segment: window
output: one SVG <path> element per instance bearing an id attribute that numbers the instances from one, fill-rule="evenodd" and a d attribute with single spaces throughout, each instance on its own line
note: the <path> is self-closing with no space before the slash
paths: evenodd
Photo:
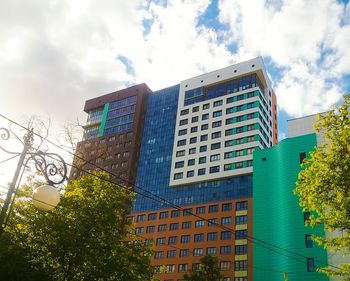
<path id="1" fill-rule="evenodd" d="M 228 118 L 230 119 L 226 119 L 225 122 L 226 125 L 229 125 L 234 123 L 234 118 Z"/>
<path id="2" fill-rule="evenodd" d="M 247 237 L 247 230 L 236 230 L 235 233 L 235 240 L 246 239 Z"/>
<path id="3" fill-rule="evenodd" d="M 147 226 L 146 231 L 146 233 L 151 233 L 155 232 L 155 226 Z"/>
<path id="4" fill-rule="evenodd" d="M 242 122 L 244 120 L 244 116 L 242 114 L 241 116 L 237 116 L 236 118 L 236 122 Z"/>
<path id="5" fill-rule="evenodd" d="M 235 271 L 246 271 L 248 268 L 248 262 L 247 260 L 243 260 L 241 261 L 235 261 Z"/>
<path id="6" fill-rule="evenodd" d="M 179 264 L 179 268 L 178 271 L 181 272 L 187 272 L 188 270 L 188 264 Z"/>
<path id="7" fill-rule="evenodd" d="M 244 110 L 244 105 L 241 105 L 237 106 L 237 111 L 241 111 Z"/>
<path id="8" fill-rule="evenodd" d="M 137 222 L 141 222 L 145 221 L 145 215 L 138 215 L 137 218 Z"/>
<path id="9" fill-rule="evenodd" d="M 191 154 L 195 154 L 196 152 L 196 148 L 190 148 L 189 151 L 190 156 Z"/>
<path id="10" fill-rule="evenodd" d="M 193 123 L 198 122 L 198 118 L 199 120 L 198 116 L 194 116 L 193 118 L 192 116 L 191 122 Z"/>
<path id="11" fill-rule="evenodd" d="M 204 214 L 205 212 L 205 207 L 203 206 L 201 207 L 197 207 L 196 210 L 196 214 Z"/>
<path id="12" fill-rule="evenodd" d="M 206 250 L 207 255 L 216 255 L 217 249 L 216 247 L 208 247 Z"/>
<path id="13" fill-rule="evenodd" d="M 191 128 L 191 133 L 194 133 L 198 131 L 198 127 L 196 126 Z"/>
<path id="14" fill-rule="evenodd" d="M 244 151 L 242 150 L 237 150 L 236 153 L 236 157 L 243 156 L 244 155 Z"/>
<path id="15" fill-rule="evenodd" d="M 204 220 L 197 220 L 195 223 L 195 227 L 198 228 L 204 227 L 205 223 Z"/>
<path id="16" fill-rule="evenodd" d="M 225 141 L 225 147 L 228 147 L 233 146 L 233 140 L 227 140 L 229 141 Z"/>
<path id="17" fill-rule="evenodd" d="M 220 170 L 220 166 L 213 166 L 209 168 L 209 172 L 210 174 L 214 173 L 218 173 Z"/>
<path id="18" fill-rule="evenodd" d="M 199 164 L 203 164 L 206 163 L 206 157 L 200 157 L 199 160 Z"/>
<path id="19" fill-rule="evenodd" d="M 167 273 L 171 273 L 175 272 L 175 265 L 171 264 L 172 265 L 166 265 L 166 271 Z"/>
<path id="20" fill-rule="evenodd" d="M 205 168 L 200 168 L 202 169 L 198 169 L 198 175 L 205 175 L 206 171 L 205 173 Z"/>
<path id="21" fill-rule="evenodd" d="M 237 134 L 240 133 L 244 132 L 244 127 L 242 126 L 243 127 L 238 127 L 236 128 L 236 132 Z"/>
<path id="22" fill-rule="evenodd" d="M 201 130 L 204 131 L 202 130 L 207 130 L 208 128 L 208 124 L 205 124 L 201 125 Z"/>
<path id="23" fill-rule="evenodd" d="M 302 164 L 304 159 L 306 158 L 306 154 L 307 153 L 303 152 L 299 154 L 299 163 Z"/>
<path id="24" fill-rule="evenodd" d="M 244 99 L 244 95 L 242 94 L 237 96 L 237 101 L 243 100 Z"/>
<path id="25" fill-rule="evenodd" d="M 221 106 L 223 103 L 223 101 L 221 100 L 217 101 L 215 101 L 213 105 L 214 107 Z"/>
<path id="26" fill-rule="evenodd" d="M 186 135 L 187 133 L 187 129 L 183 129 L 178 131 L 178 136 Z"/>
<path id="27" fill-rule="evenodd" d="M 255 97 L 254 96 L 254 92 L 251 92 L 247 93 L 247 98 Z"/>
<path id="28" fill-rule="evenodd" d="M 168 212 L 167 211 L 165 212 L 160 212 L 159 215 L 159 219 L 164 219 L 168 218 Z"/>
<path id="29" fill-rule="evenodd" d="M 199 106 L 196 106 L 192 108 L 192 112 L 198 112 L 199 110 Z"/>
<path id="30" fill-rule="evenodd" d="M 236 245 L 235 248 L 235 255 L 243 255 L 247 254 L 247 245 Z"/>
<path id="31" fill-rule="evenodd" d="M 227 211 L 233 210 L 232 209 L 232 203 L 225 203 L 223 204 L 222 205 L 222 212 Z"/>
<path id="32" fill-rule="evenodd" d="M 253 108 L 254 106 L 254 102 L 249 103 L 247 105 L 247 109 Z"/>
<path id="33" fill-rule="evenodd" d="M 310 212 L 304 212 L 304 224 L 305 224 L 310 220 L 310 216 L 311 216 Z"/>
<path id="34" fill-rule="evenodd" d="M 217 232 L 209 232 L 207 235 L 207 241 L 213 241 L 217 240 Z"/>
<path id="35" fill-rule="evenodd" d="M 187 171 L 187 178 L 194 177 L 194 170 L 189 170 L 191 171 Z"/>
<path id="36" fill-rule="evenodd" d="M 239 201 L 241 202 L 236 202 L 236 211 L 245 210 L 249 209 L 248 208 L 248 202 L 246 201 Z"/>
<path id="37" fill-rule="evenodd" d="M 220 149 L 221 145 L 220 141 L 219 143 L 215 143 L 211 144 L 211 150 Z"/>
<path id="38" fill-rule="evenodd" d="M 211 138 L 214 139 L 222 137 L 221 136 L 221 132 L 219 131 L 220 132 L 216 132 L 212 133 Z"/>
<path id="39" fill-rule="evenodd" d="M 211 218 L 213 219 L 208 219 L 208 227 L 212 226 L 216 226 L 218 223 L 218 219 L 216 218 Z"/>
<path id="40" fill-rule="evenodd" d="M 247 160 L 246 163 L 247 168 L 248 167 L 252 167 L 253 163 L 253 160 Z"/>
<path id="41" fill-rule="evenodd" d="M 188 162 L 188 166 L 192 166 L 195 165 L 195 159 L 189 159 Z"/>
<path id="42" fill-rule="evenodd" d="M 188 123 L 188 119 L 182 119 L 184 120 L 180 120 L 179 125 L 182 126 L 183 125 L 187 125 Z"/>
<path id="43" fill-rule="evenodd" d="M 206 133 L 205 135 L 201 135 L 200 137 L 200 141 L 207 141 L 208 140 L 208 136 Z"/>
<path id="44" fill-rule="evenodd" d="M 254 124 L 251 124 L 247 126 L 247 131 L 250 131 L 255 129 L 254 126 L 255 128 Z"/>
<path id="45" fill-rule="evenodd" d="M 220 159 L 220 154 L 214 154 L 216 155 L 211 155 L 210 158 L 210 162 L 219 161 Z"/>
<path id="46" fill-rule="evenodd" d="M 171 223 L 170 226 L 170 230 L 177 230 L 179 228 L 179 224 L 177 223 Z"/>
<path id="47" fill-rule="evenodd" d="M 247 153 L 248 155 L 253 154 L 255 148 L 253 146 L 252 148 L 248 148 L 247 151 Z"/>
<path id="48" fill-rule="evenodd" d="M 213 114 L 213 118 L 222 116 L 222 110 L 218 110 L 220 111 L 214 111 Z"/>
<path id="49" fill-rule="evenodd" d="M 207 151 L 207 147 L 205 144 L 204 146 L 200 146 L 200 150 L 198 151 L 203 152 Z"/>
<path id="50" fill-rule="evenodd" d="M 209 104 L 204 104 L 203 106 L 203 110 L 209 109 L 210 108 L 210 104 L 208 103 Z"/>
<path id="51" fill-rule="evenodd" d="M 202 115 L 202 120 L 206 120 L 209 119 L 209 114 L 207 113 Z"/>
<path id="52" fill-rule="evenodd" d="M 209 205 L 208 211 L 209 213 L 213 213 L 218 212 L 218 205 Z"/>
<path id="53" fill-rule="evenodd" d="M 189 109 L 183 109 L 185 110 L 181 110 L 180 114 L 181 116 L 186 115 L 189 113 Z"/>
<path id="54" fill-rule="evenodd" d="M 154 255 L 154 259 L 160 259 L 164 258 L 164 252 L 162 251 L 156 251 Z"/>
<path id="55" fill-rule="evenodd" d="M 180 255 L 179 253 L 180 257 L 188 257 L 189 255 L 189 250 L 187 249 L 181 249 L 180 251 Z"/>
<path id="56" fill-rule="evenodd" d="M 165 245 L 165 237 L 160 237 L 162 238 L 157 238 L 156 241 L 156 245 Z"/>
<path id="57" fill-rule="evenodd" d="M 234 164 L 225 164 L 224 167 L 224 171 L 228 171 L 233 169 L 232 165 Z"/>
<path id="58" fill-rule="evenodd" d="M 307 258 L 307 271 L 310 272 L 314 272 L 315 270 L 314 258 Z"/>
<path id="59" fill-rule="evenodd" d="M 172 258 L 176 257 L 176 250 L 168 250 L 167 253 L 167 258 Z"/>
<path id="60" fill-rule="evenodd" d="M 183 212 L 183 216 L 187 216 L 191 215 L 192 211 L 192 208 L 186 208 L 188 209 L 184 209 Z"/>
<path id="61" fill-rule="evenodd" d="M 179 140 L 177 143 L 178 148 L 179 146 L 183 146 L 186 145 L 186 140 Z"/>
<path id="62" fill-rule="evenodd" d="M 200 263 L 193 263 L 192 266 L 192 270 L 194 271 L 198 271 L 200 269 L 201 265 Z"/>
<path id="63" fill-rule="evenodd" d="M 313 248 L 313 243 L 312 236 L 310 235 L 305 235 L 305 242 L 306 248 Z"/>
<path id="64" fill-rule="evenodd" d="M 221 220 L 221 224 L 231 224 L 232 222 L 232 217 L 223 217 Z"/>
<path id="65" fill-rule="evenodd" d="M 173 245 L 177 243 L 177 236 L 170 236 L 168 239 L 168 245 Z"/>
<path id="66" fill-rule="evenodd" d="M 181 238 L 181 243 L 189 243 L 190 241 L 190 235 L 182 235 Z"/>
<path id="67" fill-rule="evenodd" d="M 193 256 L 202 256 L 203 254 L 203 248 L 194 248 L 193 252 Z"/>
<path id="68" fill-rule="evenodd" d="M 225 271 L 223 270 L 229 270 L 230 268 L 230 264 L 232 264 L 228 261 L 223 261 L 221 262 L 220 263 L 220 270 L 221 270 Z"/>
<path id="69" fill-rule="evenodd" d="M 157 214 L 155 213 L 151 213 L 149 214 L 148 215 L 148 219 L 149 221 L 154 220 L 158 219 L 157 218 Z"/>
<path id="70" fill-rule="evenodd" d="M 202 233 L 198 233 L 200 234 L 195 234 L 194 237 L 194 242 L 200 242 L 204 241 L 204 234 Z"/>
<path id="71" fill-rule="evenodd" d="M 253 113 L 251 113 L 247 115 L 247 120 L 253 119 L 255 116 L 254 115 L 256 114 Z"/>
<path id="72" fill-rule="evenodd" d="M 248 136 L 247 138 L 247 142 L 251 142 L 255 141 L 255 136 Z"/>
<path id="73" fill-rule="evenodd" d="M 174 180 L 182 179 L 183 177 L 183 173 L 175 173 L 174 176 Z"/>
<path id="74" fill-rule="evenodd" d="M 236 139 L 236 143 L 237 145 L 245 143 L 244 142 L 244 138 L 238 138 L 240 139 Z"/>
<path id="75" fill-rule="evenodd" d="M 182 229 L 187 229 L 191 228 L 191 221 L 185 221 L 187 222 L 183 222 L 182 225 Z"/>
<path id="76" fill-rule="evenodd" d="M 158 226 L 158 232 L 163 232 L 167 230 L 167 225 L 166 224 L 162 224 Z"/>
<path id="77" fill-rule="evenodd" d="M 174 210 L 172 211 L 171 212 L 171 218 L 179 217 L 180 215 L 180 211 L 178 210 Z"/>
<path id="78" fill-rule="evenodd" d="M 247 215 L 244 215 L 240 216 L 236 216 L 236 225 L 245 224 L 247 224 Z"/>
<path id="79" fill-rule="evenodd" d="M 221 234 L 221 240 L 230 240 L 231 238 L 231 232 L 229 231 L 222 231 Z"/>
<path id="80" fill-rule="evenodd" d="M 222 121 L 217 121 L 212 123 L 212 128 L 220 127 L 222 125 Z"/>
<path id="81" fill-rule="evenodd" d="M 175 169 L 184 167 L 184 161 L 177 161 L 179 162 L 175 162 Z"/>
<path id="82" fill-rule="evenodd" d="M 180 157 L 185 155 L 185 150 L 181 150 L 176 152 L 176 157 Z"/>
<path id="83" fill-rule="evenodd" d="M 221 246 L 220 249 L 220 254 L 231 254 L 231 246 Z"/>
<path id="84" fill-rule="evenodd" d="M 135 229 L 135 233 L 138 234 L 142 234 L 144 232 L 144 228 L 142 227 L 136 227 Z"/>

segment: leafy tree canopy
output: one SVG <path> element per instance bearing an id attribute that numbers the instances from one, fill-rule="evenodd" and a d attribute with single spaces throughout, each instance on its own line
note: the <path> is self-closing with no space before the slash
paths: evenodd
<path id="1" fill-rule="evenodd" d="M 210 255 L 207 255 L 200 259 L 200 266 L 198 270 L 194 271 L 191 272 L 190 275 L 186 274 L 184 275 L 184 279 L 187 281 L 218 281 L 222 280 L 222 275 L 220 274 L 220 270 L 218 258 L 214 256 Z"/>
<path id="2" fill-rule="evenodd" d="M 5 260 L 9 257 L 13 256 L 6 266 L 0 266 L 0 276 L 6 273 L 20 271 L 15 263 L 23 263 L 23 270 L 31 273 L 32 278 L 20 278 L 17 280 L 115 280 L 119 281 L 142 280 L 152 280 L 153 270 L 150 264 L 151 250 L 143 244 L 144 242 L 132 234 L 132 228 L 126 217 L 129 212 L 131 202 L 134 194 L 126 191 L 109 182 L 107 174 L 97 173 L 69 182 L 58 206 L 50 212 L 43 212 L 35 209 L 30 201 L 26 199 L 33 186 L 24 186 L 17 200 L 14 211 L 7 227 L 0 240 L 0 261 Z M 23 258 L 16 260 L 15 256 Z M 11 266 L 13 260 L 17 261 Z"/>
<path id="3" fill-rule="evenodd" d="M 334 234 L 326 237 L 316 237 L 315 240 L 329 250 L 348 255 L 350 254 L 350 95 L 345 95 L 343 104 L 333 110 L 318 116 L 318 120 L 315 125 L 315 129 L 317 133 L 324 134 L 325 141 L 323 145 L 317 147 L 315 151 L 310 153 L 311 159 L 305 159 L 303 165 L 304 169 L 300 172 L 295 192 L 300 198 L 300 204 L 305 211 L 310 211 L 312 215 L 308 223 L 313 226 L 324 224 L 325 230 Z M 342 264 L 339 269 L 332 268 L 324 269 L 328 274 L 344 276 L 345 280 L 350 280 L 350 264 Z"/>

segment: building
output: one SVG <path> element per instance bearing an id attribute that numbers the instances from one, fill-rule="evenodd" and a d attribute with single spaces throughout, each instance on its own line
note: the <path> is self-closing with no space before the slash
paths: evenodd
<path id="1" fill-rule="evenodd" d="M 143 129 L 143 122 L 145 114 L 147 96 L 151 91 L 145 83 L 85 101 L 84 111 L 88 114 L 86 123 L 84 126 L 84 140 L 78 143 L 71 173 L 71 179 L 83 174 L 87 171 L 103 169 L 109 171 L 113 174 L 112 180 L 120 184 L 125 184 L 132 185 L 135 181 L 139 152 Z"/>
<path id="2" fill-rule="evenodd" d="M 303 213 L 298 203 L 298 197 L 293 193 L 302 161 L 322 140 L 322 136 L 314 134 L 312 127 L 316 119 L 314 115 L 288 121 L 288 137 L 272 148 L 255 151 L 253 163 L 254 169 L 253 181 L 254 193 L 253 236 L 269 244 L 256 242 L 253 247 L 254 255 L 254 280 L 260 281 L 283 280 L 283 274 L 287 274 L 289 280 L 313 280 L 317 281 L 330 280 L 323 274 L 316 272 L 317 268 L 326 266 L 328 262 L 326 251 L 311 240 L 313 234 L 320 236 L 326 235 L 322 227 L 312 228 L 304 225 L 310 213 Z M 269 245 L 271 244 L 280 246 L 280 249 Z M 334 264 L 330 259 L 330 264 Z"/>
<path id="3" fill-rule="evenodd" d="M 148 196 L 137 195 L 132 212 L 137 234 L 155 242 L 155 255 L 152 261 L 159 271 L 156 277 L 161 280 L 174 281 L 181 280 L 186 272 L 197 269 L 201 256 L 207 253 L 218 256 L 225 281 L 253 281 L 253 262 L 252 245 L 247 237 L 252 236 L 252 193 L 253 151 L 257 148 L 261 149 L 270 147 L 277 142 L 277 132 L 276 99 L 261 58 L 251 60 L 205 74 L 183 81 L 178 85 L 148 94 L 147 107 L 135 187 L 135 190 Z"/>

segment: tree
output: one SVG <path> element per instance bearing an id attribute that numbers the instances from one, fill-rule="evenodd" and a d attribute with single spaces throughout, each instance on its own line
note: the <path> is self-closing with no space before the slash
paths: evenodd
<path id="1" fill-rule="evenodd" d="M 214 256 L 210 255 L 207 255 L 200 259 L 200 266 L 198 270 L 194 271 L 191 272 L 190 275 L 186 274 L 184 275 L 184 279 L 187 281 L 219 281 L 222 279 L 222 275 L 220 274 L 220 270 L 218 258 Z"/>
<path id="2" fill-rule="evenodd" d="M 69 182 L 58 206 L 50 212 L 42 212 L 35 209 L 30 202 L 25 198 L 32 186 L 25 186 L 19 195 L 14 211 L 4 234 L 11 238 L 10 244 L 14 244 L 26 259 L 23 263 L 30 266 L 34 272 L 39 271 L 47 277 L 41 280 L 115 280 L 119 281 L 140 280 L 152 280 L 153 270 L 150 264 L 151 251 L 138 236 L 131 234 L 133 230 L 126 216 L 129 212 L 130 202 L 133 198 L 133 193 L 119 187 L 109 182 L 108 177 L 105 173 L 95 173 Z M 3 255 L 1 251 L 0 256 L 0 261 Z"/>
<path id="3" fill-rule="evenodd" d="M 315 151 L 310 153 L 310 159 L 305 159 L 303 165 L 303 169 L 299 174 L 296 188 L 294 192 L 300 197 L 300 204 L 304 211 L 308 211 L 312 214 L 307 224 L 314 226 L 323 224 L 326 231 L 334 233 L 326 237 L 315 237 L 315 241 L 329 250 L 347 255 L 350 254 L 350 95 L 345 95 L 343 104 L 333 110 L 319 116 L 315 126 L 316 133 L 324 134 L 325 141 L 323 145 L 316 147 Z M 336 275 L 343 276 L 346 280 L 350 280 L 350 264 L 341 264 L 338 269 L 332 268 L 322 269 L 329 275 Z M 333 235 L 336 233 L 340 235 Z"/>

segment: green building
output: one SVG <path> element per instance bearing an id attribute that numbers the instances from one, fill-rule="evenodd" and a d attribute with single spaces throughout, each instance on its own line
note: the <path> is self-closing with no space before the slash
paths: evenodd
<path id="1" fill-rule="evenodd" d="M 255 281 L 272 281 L 277 280 L 300 281 L 308 280 L 321 281 L 330 280 L 326 275 L 316 272 L 317 268 L 325 266 L 327 262 L 327 252 L 311 240 L 311 234 L 324 235 L 323 227 L 313 228 L 305 226 L 304 221 L 308 218 L 308 213 L 303 213 L 298 203 L 298 197 L 292 193 L 300 170 L 300 163 L 317 144 L 316 134 L 307 134 L 284 139 L 277 145 L 268 149 L 254 151 L 253 165 L 254 169 L 253 176 L 253 236 L 257 239 L 253 245 L 253 275 Z M 276 248 L 272 244 L 281 247 Z M 262 242 L 268 242 L 270 245 Z"/>

